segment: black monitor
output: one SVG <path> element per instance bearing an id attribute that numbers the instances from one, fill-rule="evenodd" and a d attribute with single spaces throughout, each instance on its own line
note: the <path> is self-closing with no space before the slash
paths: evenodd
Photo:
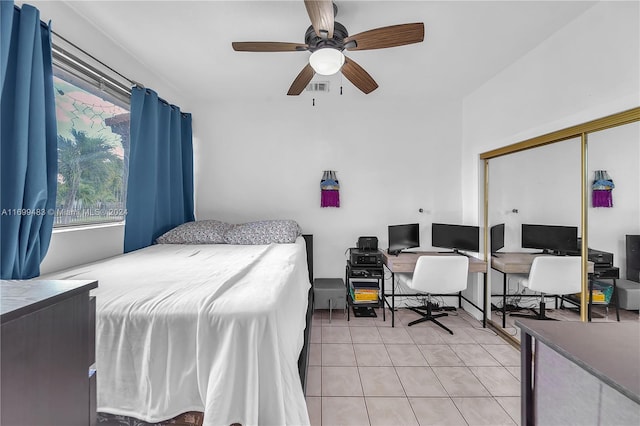
<path id="1" fill-rule="evenodd" d="M 420 246 L 419 235 L 419 224 L 414 224 L 392 225 L 388 226 L 388 238 L 389 244 L 388 253 L 397 255 L 403 250 Z"/>
<path id="2" fill-rule="evenodd" d="M 536 225 L 534 224 L 522 224 L 522 248 L 542 249 L 544 253 L 561 254 L 574 253 L 578 245 L 578 228 L 573 226 Z"/>
<path id="3" fill-rule="evenodd" d="M 432 246 L 453 249 L 456 253 L 460 250 L 475 252 L 479 252 L 479 227 L 473 226 L 446 224 L 432 223 Z"/>
<path id="4" fill-rule="evenodd" d="M 496 252 L 504 247 L 505 229 L 505 224 L 499 224 L 491 227 L 490 231 L 491 251 L 492 254 Z"/>

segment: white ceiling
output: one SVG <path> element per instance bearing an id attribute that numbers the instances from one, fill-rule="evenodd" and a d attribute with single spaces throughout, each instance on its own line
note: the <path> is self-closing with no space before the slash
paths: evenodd
<path id="1" fill-rule="evenodd" d="M 304 34 L 310 23 L 302 0 L 284 1 L 66 1 L 68 5 L 169 84 L 194 100 L 218 98 L 263 97 L 285 96 L 290 84 L 307 62 L 309 52 L 254 53 L 232 51 L 231 41 L 265 41 L 304 42 Z M 382 26 L 415 22 L 425 22 L 425 41 L 419 44 L 379 50 L 348 52 L 349 56 L 367 70 L 381 86 L 368 97 L 409 96 L 436 99 L 460 99 L 542 42 L 595 3 L 578 1 L 372 1 L 338 0 L 338 20 L 353 34 Z M 341 85 L 340 75 L 331 77 L 315 76 L 315 80 L 331 81 L 332 86 Z M 344 78 L 345 92 L 365 97 Z"/>

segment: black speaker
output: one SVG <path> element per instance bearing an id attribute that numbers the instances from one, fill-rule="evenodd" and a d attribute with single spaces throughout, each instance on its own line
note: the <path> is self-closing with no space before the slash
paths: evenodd
<path id="1" fill-rule="evenodd" d="M 626 235 L 626 254 L 627 276 L 626 278 L 633 281 L 640 282 L 640 235 Z"/>

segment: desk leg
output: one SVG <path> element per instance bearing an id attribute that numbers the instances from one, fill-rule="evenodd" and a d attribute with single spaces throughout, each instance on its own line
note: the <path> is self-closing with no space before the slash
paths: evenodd
<path id="1" fill-rule="evenodd" d="M 521 426 L 527 426 L 534 425 L 534 393 L 532 375 L 532 366 L 533 362 L 532 349 L 532 339 L 531 335 L 523 331 L 521 338 Z"/>
<path id="2" fill-rule="evenodd" d="M 616 278 L 614 278 L 613 281 L 613 289 L 612 300 L 615 296 L 615 298 L 616 318 L 618 322 L 620 321 L 619 312 L 619 305 L 618 292 L 616 282 Z"/>
<path id="3" fill-rule="evenodd" d="M 487 302 L 488 287 L 487 280 L 487 272 L 483 273 L 483 324 L 483 328 L 486 328 L 487 316 L 488 316 L 487 307 L 488 303 Z"/>
<path id="4" fill-rule="evenodd" d="M 392 271 L 392 300 L 391 305 L 392 325 L 392 329 L 395 325 L 395 275 Z"/>
<path id="5" fill-rule="evenodd" d="M 589 282 L 589 302 L 587 305 L 587 321 L 591 322 L 591 300 L 593 296 L 593 280 L 590 279 Z"/>
<path id="6" fill-rule="evenodd" d="M 349 278 L 349 268 L 347 264 L 345 271 L 345 277 L 346 297 L 347 321 L 349 322 L 350 320 L 350 309 L 351 307 L 349 302 L 350 300 Z"/>
<path id="7" fill-rule="evenodd" d="M 507 282 L 507 274 L 503 272 L 503 294 L 502 315 L 502 328 L 504 329 L 506 326 L 506 302 Z"/>
<path id="8" fill-rule="evenodd" d="M 381 287 L 382 289 L 382 299 L 381 297 L 382 305 L 383 321 L 386 321 L 386 317 L 385 312 L 386 311 L 385 300 L 386 296 L 385 295 L 385 285 L 384 272 L 384 268 L 382 271 Z"/>

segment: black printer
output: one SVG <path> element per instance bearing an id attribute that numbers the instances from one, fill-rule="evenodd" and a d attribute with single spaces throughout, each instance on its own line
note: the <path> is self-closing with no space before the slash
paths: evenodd
<path id="1" fill-rule="evenodd" d="M 613 253 L 596 250 L 589 248 L 588 251 L 588 260 L 594 263 L 594 278 L 619 278 L 619 268 L 613 266 Z"/>

